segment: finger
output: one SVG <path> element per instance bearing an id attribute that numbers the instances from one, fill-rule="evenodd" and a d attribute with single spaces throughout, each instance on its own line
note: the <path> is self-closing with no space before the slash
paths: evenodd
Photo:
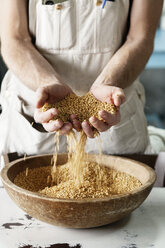
<path id="1" fill-rule="evenodd" d="M 99 116 L 110 126 L 116 125 L 116 124 L 120 122 L 120 112 L 118 111 L 117 110 L 116 114 L 112 114 L 104 110 L 100 110 L 102 111 L 99 111 Z"/>
<path id="2" fill-rule="evenodd" d="M 36 108 L 41 108 L 45 103 L 48 98 L 48 95 L 44 87 L 41 87 L 37 89 L 36 94 L 37 95 Z"/>
<path id="3" fill-rule="evenodd" d="M 71 121 L 72 124 L 74 129 L 79 132 L 80 132 L 82 128 L 81 127 L 81 122 L 80 124 L 79 120 L 75 119 Z"/>
<path id="4" fill-rule="evenodd" d="M 72 120 L 77 119 L 78 121 L 78 116 L 75 114 L 71 114 L 70 117 L 71 122 Z"/>
<path id="5" fill-rule="evenodd" d="M 73 113 L 70 117 L 70 120 L 72 124 L 74 129 L 79 132 L 82 128 L 81 129 L 81 124 L 79 120 L 78 121 L 78 117 L 74 114 Z"/>
<path id="6" fill-rule="evenodd" d="M 125 99 L 125 96 L 123 91 L 115 93 L 114 93 L 112 97 L 113 97 L 113 101 L 115 105 L 115 106 L 119 107 L 120 105 L 124 103 Z"/>
<path id="7" fill-rule="evenodd" d="M 65 123 L 64 124 L 61 128 L 59 132 L 60 132 L 60 135 L 64 135 L 68 133 L 69 133 L 69 130 L 70 132 L 72 128 L 72 124 L 69 122 Z"/>
<path id="8" fill-rule="evenodd" d="M 46 131 L 51 132 L 58 131 L 61 127 L 62 129 L 63 123 L 61 120 L 54 120 L 56 121 L 52 121 L 48 123 L 44 123 L 43 126 Z"/>
<path id="9" fill-rule="evenodd" d="M 91 125 L 96 128 L 99 132 L 103 132 L 110 128 L 110 126 L 106 123 L 100 120 L 94 116 L 92 116 L 92 118 L 91 116 L 89 120 L 91 124 Z"/>
<path id="10" fill-rule="evenodd" d="M 43 123 L 48 122 L 54 117 L 58 114 L 58 110 L 54 108 L 52 108 L 48 110 L 44 112 L 43 113 L 41 109 L 36 109 L 34 114 L 34 118 L 35 122 L 39 123 Z"/>
<path id="11" fill-rule="evenodd" d="M 91 126 L 90 125 L 87 121 L 83 121 L 82 124 L 83 131 L 84 131 L 89 138 L 94 138 L 94 133 Z"/>

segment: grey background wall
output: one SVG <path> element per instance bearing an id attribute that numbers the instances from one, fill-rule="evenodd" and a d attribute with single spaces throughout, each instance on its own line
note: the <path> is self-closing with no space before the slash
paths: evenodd
<path id="1" fill-rule="evenodd" d="M 141 73 L 140 78 L 141 83 L 143 84 L 145 89 L 146 95 L 146 100 L 145 111 L 147 119 L 149 125 L 152 125 L 161 128 L 165 128 L 165 68 L 155 68 L 150 69 L 146 69 Z"/>

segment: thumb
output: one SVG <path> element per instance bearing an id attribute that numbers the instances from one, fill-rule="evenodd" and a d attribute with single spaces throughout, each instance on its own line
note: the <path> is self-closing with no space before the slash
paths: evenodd
<path id="1" fill-rule="evenodd" d="M 120 107 L 120 105 L 124 103 L 126 99 L 125 100 L 125 95 L 123 91 L 119 92 L 118 92 L 114 94 L 113 93 L 113 98 L 112 96 L 115 106 Z"/>
<path id="2" fill-rule="evenodd" d="M 37 89 L 36 94 L 37 99 L 36 102 L 36 108 L 41 108 L 45 103 L 48 98 L 48 93 L 47 93 L 45 88 L 43 86 L 41 89 L 41 87 Z"/>

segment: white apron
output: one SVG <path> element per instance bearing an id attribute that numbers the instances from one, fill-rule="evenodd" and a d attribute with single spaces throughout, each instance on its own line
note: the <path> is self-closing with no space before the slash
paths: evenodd
<path id="1" fill-rule="evenodd" d="M 117 0 L 114 2 L 107 1 L 106 6 L 103 10 L 96 0 L 72 0 L 66 1 L 61 4 L 61 8 L 57 8 L 57 5 L 42 5 L 42 0 L 29 0 L 29 28 L 31 33 L 35 39 L 35 44 L 41 53 L 51 64 L 60 75 L 65 83 L 69 85 L 75 93 L 81 95 L 89 91 L 92 84 L 118 48 L 122 45 L 123 37 L 125 37 L 130 0 Z M 18 152 L 18 154 L 26 154 L 30 155 L 35 154 L 52 153 L 54 149 L 54 134 L 43 132 L 40 126 L 34 124 L 32 127 L 34 109 L 35 93 L 20 82 L 18 78 L 10 71 L 8 71 L 2 83 L 1 100 L 3 111 L 0 117 L 0 153 Z M 131 153 L 143 153 L 148 145 L 148 139 L 147 126 L 143 110 L 144 104 L 144 93 L 143 88 L 137 80 L 129 88 L 125 89 L 127 100 L 121 107 L 121 122 L 107 131 L 101 134 L 102 145 L 104 153 L 114 154 Z M 88 139 L 86 150 L 89 152 L 94 152 L 98 151 L 98 146 L 95 139 Z M 60 152 L 65 151 L 65 137 L 61 137 L 61 141 Z"/>

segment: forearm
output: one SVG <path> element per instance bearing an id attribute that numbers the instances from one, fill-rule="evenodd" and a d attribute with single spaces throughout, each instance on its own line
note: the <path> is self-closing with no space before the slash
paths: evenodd
<path id="1" fill-rule="evenodd" d="M 161 13 L 163 2 L 163 0 L 152 0 L 148 1 L 138 0 L 133 0 L 130 15 L 130 25 L 126 41 L 121 47 L 113 56 L 100 75 L 95 81 L 94 85 L 101 84 L 116 86 L 121 88 L 125 88 L 129 86 L 138 76 L 145 66 L 153 50 L 154 37 Z"/>
<path id="2" fill-rule="evenodd" d="M 40 86 L 41 86 L 54 83 L 59 83 L 60 81 L 59 75 L 57 74 L 53 68 L 48 62 L 37 50 L 33 45 L 30 40 L 23 40 L 15 38 L 13 38 L 8 41 L 2 42 L 2 55 L 4 60 L 8 67 L 25 85 L 33 90 L 35 90 Z"/>
<path id="3" fill-rule="evenodd" d="M 124 44 L 113 56 L 105 67 L 102 72 L 96 80 L 93 86 L 96 86 L 101 84 L 106 85 L 116 86 L 124 89 L 125 88 L 132 84 L 132 83 L 138 76 L 145 66 L 152 52 L 153 48 L 153 42 L 152 40 L 142 39 L 136 40 L 127 39 L 127 40 Z"/>

